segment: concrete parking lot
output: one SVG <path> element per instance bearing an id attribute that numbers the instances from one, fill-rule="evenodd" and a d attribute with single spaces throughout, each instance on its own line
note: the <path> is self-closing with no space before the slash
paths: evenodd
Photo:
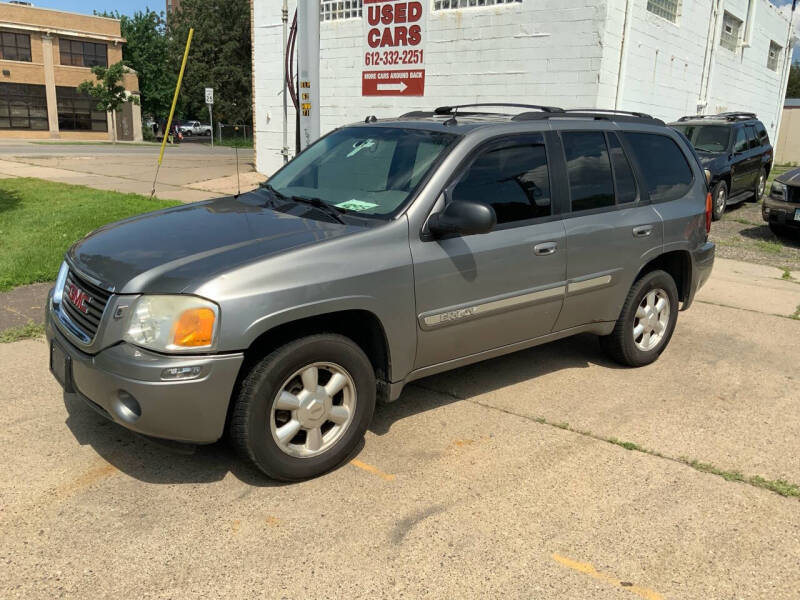
<path id="1" fill-rule="evenodd" d="M 73 396 L 64 397 L 47 370 L 48 349 L 41 339 L 0 345 L 0 451 L 4 458 L 0 478 L 0 598 L 402 598 L 599 598 L 692 599 L 797 598 L 800 579 L 800 500 L 758 485 L 770 481 L 774 490 L 800 482 L 798 364 L 800 321 L 789 317 L 800 302 L 800 284 L 782 279 L 780 270 L 721 260 L 696 306 L 681 314 L 672 344 L 658 362 L 643 369 L 623 369 L 608 361 L 591 335 L 573 338 L 415 382 L 395 404 L 379 407 L 365 442 L 348 464 L 316 480 L 288 486 L 269 481 L 239 461 L 223 442 L 193 452 L 148 441 L 104 420 Z"/>
<path id="2" fill-rule="evenodd" d="M 39 142 L 5 141 L 0 144 L 0 176 L 35 177 L 63 183 L 85 185 L 98 189 L 149 195 L 152 189 L 160 146 L 153 144 L 80 144 Z M 213 149 L 204 144 L 167 145 L 156 188 L 156 195 L 161 198 L 188 202 L 202 200 L 236 193 L 237 189 L 245 191 L 255 188 L 265 178 L 253 169 L 253 149 L 238 149 L 239 176 L 237 181 L 237 158 L 233 148 L 217 147 Z"/>

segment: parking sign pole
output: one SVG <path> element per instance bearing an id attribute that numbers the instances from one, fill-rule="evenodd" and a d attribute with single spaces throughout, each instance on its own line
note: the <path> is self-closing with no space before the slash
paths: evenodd
<path id="1" fill-rule="evenodd" d="M 213 124 L 213 112 L 214 96 L 214 92 L 213 88 L 205 88 L 205 100 L 209 113 L 210 122 L 211 142 L 211 148 L 213 149 L 214 145 Z"/>

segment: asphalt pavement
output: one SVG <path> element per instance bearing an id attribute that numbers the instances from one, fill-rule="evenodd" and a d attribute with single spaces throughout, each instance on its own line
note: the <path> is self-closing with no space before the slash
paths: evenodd
<path id="1" fill-rule="evenodd" d="M 800 500 L 732 478 L 800 481 L 797 353 L 800 324 L 771 303 L 781 270 L 749 272 L 734 262 L 720 262 L 699 301 L 681 316 L 669 348 L 656 364 L 640 369 L 621 368 L 607 360 L 592 336 L 578 336 L 413 383 L 396 403 L 379 407 L 365 442 L 346 465 L 316 480 L 290 485 L 273 483 L 242 463 L 224 443 L 188 450 L 149 441 L 105 420 L 73 396 L 64 396 L 47 370 L 48 349 L 41 339 L 0 345 L 0 454 L 0 598 L 425 598 L 796 599 L 800 583 Z M 800 284 L 784 280 L 777 288 L 800 303 Z M 762 290 L 761 303 L 744 297 Z M 729 478 L 707 472 L 709 464 Z M 738 307 L 737 290 L 747 291 Z"/>

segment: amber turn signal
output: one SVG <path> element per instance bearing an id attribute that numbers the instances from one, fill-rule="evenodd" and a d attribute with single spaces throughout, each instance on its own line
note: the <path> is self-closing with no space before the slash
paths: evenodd
<path id="1" fill-rule="evenodd" d="M 172 337 L 174 345 L 180 347 L 198 347 L 211 346 L 213 339 L 215 320 L 215 312 L 209 308 L 202 307 L 200 308 L 192 308 L 183 312 L 173 326 Z"/>

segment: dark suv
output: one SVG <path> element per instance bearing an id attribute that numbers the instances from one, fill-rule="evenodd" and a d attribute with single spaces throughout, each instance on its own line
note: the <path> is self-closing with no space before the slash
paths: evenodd
<path id="1" fill-rule="evenodd" d="M 726 206 L 746 200 L 757 202 L 762 197 L 773 160 L 773 150 L 766 129 L 753 113 L 737 112 L 728 112 L 715 115 L 684 116 L 670 126 L 685 135 L 695 148 L 704 168 L 710 172 L 713 203 L 713 220 L 720 220 Z"/>
<path id="2" fill-rule="evenodd" d="M 271 476 L 289 481 L 313 476 L 337 466 L 356 448 L 369 424 L 377 400 L 396 401 L 405 385 L 422 377 L 580 333 L 597 334 L 610 356 L 624 365 L 643 366 L 655 361 L 668 345 L 680 311 L 687 308 L 713 268 L 714 244 L 708 241 L 711 201 L 703 171 L 684 137 L 647 115 L 512 105 L 519 114 L 488 112 L 477 106 L 446 107 L 384 120 L 368 119 L 330 132 L 288 163 L 260 189 L 242 195 L 176 207 L 106 226 L 77 242 L 68 252 L 49 300 L 47 323 L 51 370 L 67 392 L 77 394 L 101 414 L 130 429 L 152 436 L 208 444 L 227 434 L 243 456 Z"/>

